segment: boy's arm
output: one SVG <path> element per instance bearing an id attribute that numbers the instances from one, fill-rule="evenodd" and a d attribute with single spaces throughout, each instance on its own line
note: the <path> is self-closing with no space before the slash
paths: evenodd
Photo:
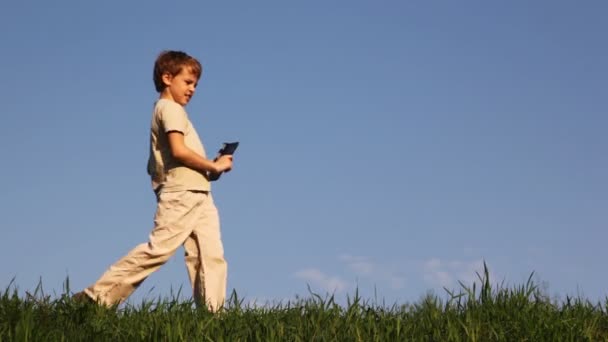
<path id="1" fill-rule="evenodd" d="M 185 145 L 183 133 L 178 131 L 172 131 L 167 133 L 171 153 L 173 157 L 184 165 L 200 172 L 205 172 L 220 173 L 227 170 L 230 170 L 232 166 L 232 156 L 224 156 L 214 161 L 209 160 L 204 158 L 189 148 Z"/>

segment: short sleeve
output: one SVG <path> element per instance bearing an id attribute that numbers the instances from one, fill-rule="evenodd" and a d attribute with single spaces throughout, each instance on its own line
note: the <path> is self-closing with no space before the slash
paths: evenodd
<path id="1" fill-rule="evenodd" d="M 186 134 L 188 123 L 188 119 L 185 111 L 182 106 L 176 103 L 167 101 L 169 102 L 162 108 L 160 117 L 165 134 L 171 131 L 178 131 Z"/>

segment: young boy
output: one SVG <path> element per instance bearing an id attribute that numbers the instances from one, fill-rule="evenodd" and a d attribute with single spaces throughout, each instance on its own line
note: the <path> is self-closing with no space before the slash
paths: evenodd
<path id="1" fill-rule="evenodd" d="M 219 217 L 211 195 L 210 177 L 232 169 L 232 157 L 226 155 L 213 160 L 207 159 L 202 143 L 184 108 L 193 96 L 202 71 L 200 63 L 194 58 L 181 51 L 164 51 L 157 58 L 154 68 L 154 84 L 160 95 L 154 106 L 151 127 L 150 154 L 148 169 L 157 198 L 157 209 L 154 221 L 154 227 L 149 237 L 149 242 L 137 246 L 108 269 L 97 282 L 74 296 L 79 299 L 89 299 L 108 306 L 122 302 L 153 272 L 161 266 L 183 245 L 185 250 L 185 262 L 197 304 L 206 304 L 211 311 L 218 311 L 224 303 L 226 291 L 227 268 L 220 233 Z"/>

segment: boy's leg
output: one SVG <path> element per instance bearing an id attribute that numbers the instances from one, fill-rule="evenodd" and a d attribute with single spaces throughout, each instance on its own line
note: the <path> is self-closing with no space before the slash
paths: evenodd
<path id="1" fill-rule="evenodd" d="M 196 303 L 204 302 L 204 299 L 201 295 L 205 293 L 202 285 L 204 276 L 201 270 L 201 265 L 199 248 L 199 244 L 196 235 L 192 233 L 186 240 L 184 243 L 185 258 L 185 262 L 189 278 L 193 291 L 193 296 Z"/>
<path id="2" fill-rule="evenodd" d="M 221 239 L 219 217 L 218 212 L 214 204 L 211 193 L 208 193 L 202 205 L 202 210 L 196 225 L 191 234 L 184 243 L 185 253 L 185 260 L 194 294 L 195 300 L 199 303 L 205 302 L 212 311 L 217 311 L 223 306 L 226 294 L 227 270 L 227 263 L 224 257 L 224 251 Z"/>
<path id="3" fill-rule="evenodd" d="M 197 222 L 196 221 L 200 215 L 202 202 L 194 193 L 187 191 L 181 192 L 169 192 L 160 194 L 154 222 L 155 226 L 150 235 L 148 243 L 140 244 L 108 269 L 95 284 L 84 290 L 91 298 L 105 305 L 112 305 L 123 301 L 153 272 L 165 263 L 183 243 L 191 233 Z"/>

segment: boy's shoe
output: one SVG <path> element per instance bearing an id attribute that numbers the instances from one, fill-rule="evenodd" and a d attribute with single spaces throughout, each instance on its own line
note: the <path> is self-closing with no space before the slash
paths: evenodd
<path id="1" fill-rule="evenodd" d="M 83 291 L 76 293 L 72 296 L 72 300 L 79 303 L 87 303 L 94 304 L 95 302 L 90 296 Z"/>

